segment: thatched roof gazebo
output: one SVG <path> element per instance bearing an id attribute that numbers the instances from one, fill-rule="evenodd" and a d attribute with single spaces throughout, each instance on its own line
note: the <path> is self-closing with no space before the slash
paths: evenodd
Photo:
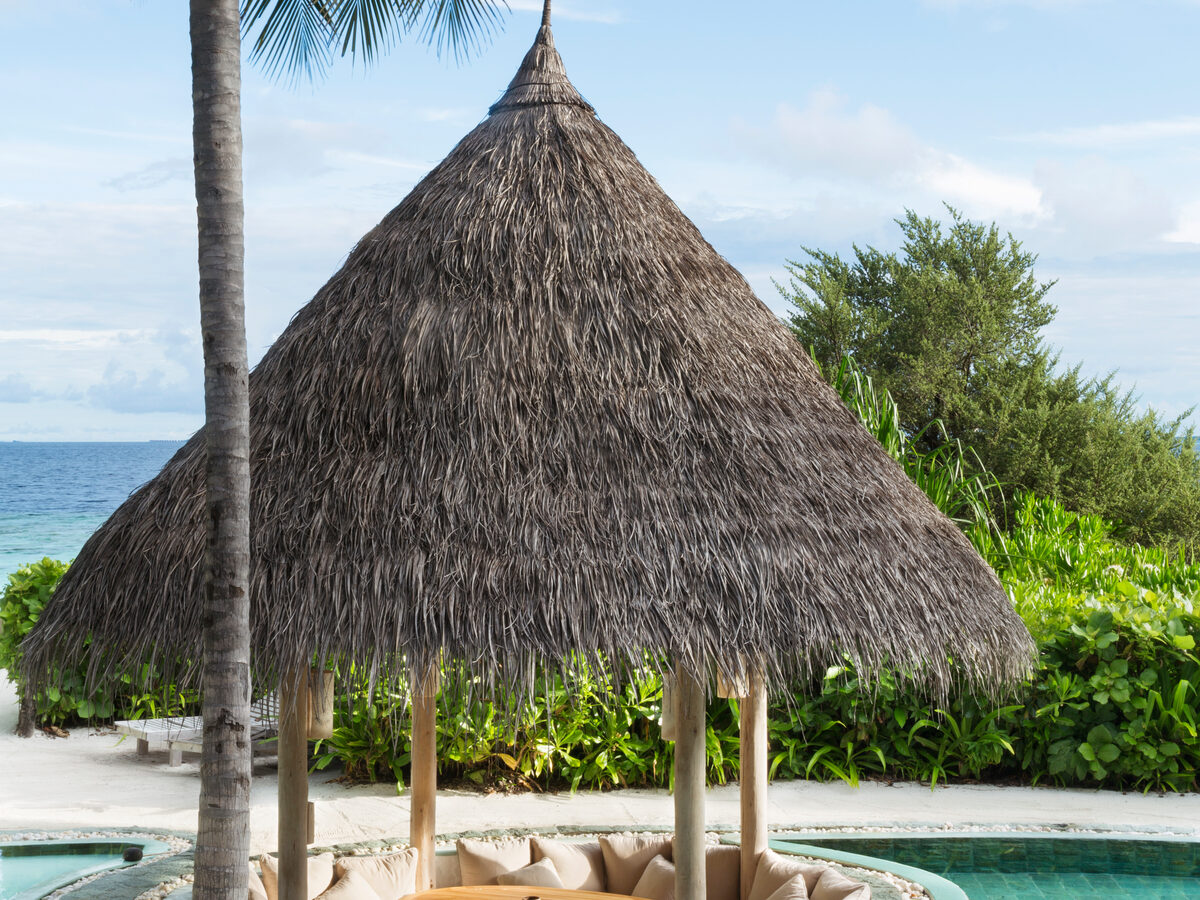
<path id="1" fill-rule="evenodd" d="M 419 689 L 441 657 L 457 660 L 491 682 L 521 688 L 538 665 L 556 667 L 572 654 L 601 655 L 614 667 L 658 665 L 678 673 L 681 725 L 699 707 L 712 675 L 753 688 L 807 678 L 848 657 L 865 673 L 892 666 L 940 692 L 960 678 L 993 691 L 1026 675 L 1032 644 L 992 571 L 824 384 L 802 347 L 692 224 L 568 81 L 546 19 L 520 69 L 489 115 L 356 246 L 343 266 L 290 323 L 251 376 L 252 647 L 260 678 L 306 668 L 314 655 L 374 670 L 409 671 Z M 149 655 L 200 659 L 204 436 L 197 435 L 89 539 L 23 646 L 29 671 L 44 674 L 92 649 L 95 678 L 139 664 Z M 698 743 L 680 730 L 680 795 L 686 802 L 680 847 L 704 828 L 691 786 L 703 779 L 703 722 Z M 703 859 L 680 850 L 680 900 L 703 896 Z"/>

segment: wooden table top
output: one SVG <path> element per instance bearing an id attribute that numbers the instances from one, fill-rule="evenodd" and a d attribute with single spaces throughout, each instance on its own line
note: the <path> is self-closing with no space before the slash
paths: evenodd
<path id="1" fill-rule="evenodd" d="M 472 885 L 437 888 L 412 894 L 409 900 L 642 900 L 642 898 L 631 898 L 627 895 L 561 888 L 508 885 Z"/>

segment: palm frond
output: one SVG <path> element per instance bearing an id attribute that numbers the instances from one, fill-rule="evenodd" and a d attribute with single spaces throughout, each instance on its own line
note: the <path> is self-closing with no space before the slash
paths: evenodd
<path id="1" fill-rule="evenodd" d="M 330 63 L 335 9 L 340 0 L 242 0 L 240 12 L 243 42 L 247 41 L 261 20 L 262 25 L 252 44 L 249 60 L 262 63 L 270 76 L 276 77 L 285 74 L 297 80 L 302 74 L 311 81 L 326 70 Z"/>
<path id="2" fill-rule="evenodd" d="M 500 22 L 501 8 L 508 10 L 503 0 L 242 0 L 241 17 L 244 41 L 257 30 L 250 54 L 251 62 L 262 62 L 273 77 L 285 74 L 296 80 L 304 75 L 310 81 L 325 73 L 335 54 L 361 60 L 368 66 L 405 36 L 416 31 L 427 44 L 436 45 L 439 53 L 448 48 L 458 60 L 477 50 L 484 39 L 489 39 Z"/>
<path id="3" fill-rule="evenodd" d="M 436 43 L 439 55 L 446 49 L 450 49 L 457 61 L 478 50 L 484 40 L 489 40 L 500 22 L 499 3 L 494 0 L 438 0 L 434 3 L 418 2 L 409 5 L 424 7 L 425 19 L 421 33 L 424 40 L 431 44 Z M 500 0 L 507 12 L 507 2 Z"/>

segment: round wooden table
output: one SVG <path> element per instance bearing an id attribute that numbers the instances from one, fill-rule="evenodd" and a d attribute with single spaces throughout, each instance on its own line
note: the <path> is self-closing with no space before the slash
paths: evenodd
<path id="1" fill-rule="evenodd" d="M 644 900 L 644 898 L 631 898 L 627 895 L 561 888 L 508 885 L 472 885 L 437 888 L 412 894 L 408 900 Z"/>

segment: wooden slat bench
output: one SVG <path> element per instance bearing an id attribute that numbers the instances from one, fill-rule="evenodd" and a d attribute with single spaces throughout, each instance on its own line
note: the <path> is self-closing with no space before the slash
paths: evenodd
<path id="1" fill-rule="evenodd" d="M 137 755 L 146 756 L 150 750 L 167 747 L 169 766 L 181 765 L 183 752 L 200 752 L 202 748 L 203 728 L 203 718 L 198 716 L 135 720 L 123 720 L 114 723 L 116 732 L 137 738 Z M 251 706 L 251 737 L 256 750 L 261 750 L 266 741 L 277 733 L 278 699 L 274 693 L 253 702 Z"/>

